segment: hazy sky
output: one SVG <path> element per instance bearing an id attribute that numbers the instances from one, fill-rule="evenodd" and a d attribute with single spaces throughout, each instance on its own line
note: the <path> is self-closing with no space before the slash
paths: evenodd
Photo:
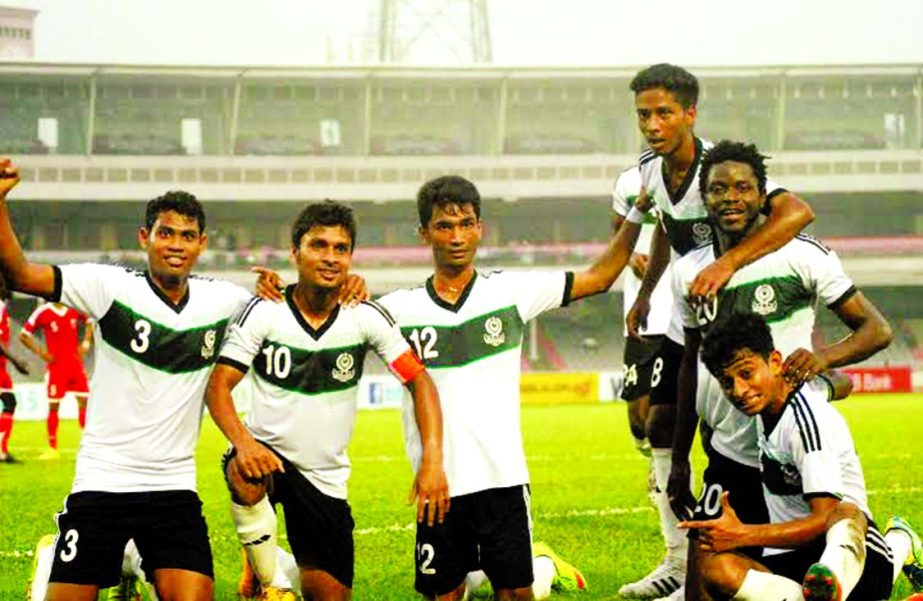
<path id="1" fill-rule="evenodd" d="M 893 63 L 923 63 L 923 0 L 693 0 L 488 0 L 494 63 L 516 65 L 642 65 L 665 60 L 686 65 Z M 362 31 L 367 31 L 369 0 L 0 0 L 0 4 L 38 9 L 35 59 L 45 61 L 128 63 L 305 65 L 357 61 Z"/>

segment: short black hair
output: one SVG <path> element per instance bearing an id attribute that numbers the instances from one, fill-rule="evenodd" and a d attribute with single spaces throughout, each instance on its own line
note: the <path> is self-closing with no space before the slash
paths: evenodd
<path id="1" fill-rule="evenodd" d="M 174 190 L 166 193 L 149 201 L 146 207 L 146 227 L 149 231 L 153 229 L 154 224 L 162 212 L 173 211 L 181 215 L 196 219 L 200 235 L 205 232 L 206 220 L 203 206 L 193 194 L 180 190 Z"/>
<path id="2" fill-rule="evenodd" d="M 659 63 L 651 66 L 637 73 L 630 83 L 630 88 L 635 94 L 652 89 L 661 88 L 672 93 L 679 104 L 685 109 L 697 105 L 699 90 L 699 84 L 697 78 L 688 71 L 681 67 L 666 63 Z"/>
<path id="3" fill-rule="evenodd" d="M 711 374 L 717 378 L 721 377 L 723 369 L 734 362 L 741 351 L 747 350 L 768 360 L 775 347 L 770 329 L 763 317 L 753 313 L 736 313 L 714 323 L 703 341 L 701 354 L 703 362 Z"/>
<path id="4" fill-rule="evenodd" d="M 351 251 L 355 248 L 357 232 L 357 226 L 353 211 L 350 207 L 344 204 L 329 199 L 324 201 L 309 204 L 300 211 L 292 227 L 291 234 L 291 240 L 293 248 L 298 248 L 304 235 L 312 228 L 316 226 L 341 226 L 348 232 L 351 242 Z"/>
<path id="5" fill-rule="evenodd" d="M 759 192 L 764 195 L 766 191 L 767 171 L 765 162 L 768 157 L 760 153 L 755 144 L 748 144 L 727 140 L 722 140 L 704 152 L 701 161 L 699 175 L 699 188 L 702 199 L 706 194 L 710 169 L 715 165 L 728 161 L 732 161 L 750 165 L 757 179 Z"/>
<path id="6" fill-rule="evenodd" d="M 444 207 L 451 204 L 462 206 L 471 205 L 477 218 L 480 219 L 481 213 L 481 196 L 473 183 L 463 177 L 455 175 L 448 175 L 439 177 L 426 182 L 419 190 L 417 196 L 417 208 L 421 227 L 426 227 L 432 217 L 434 206 Z"/>

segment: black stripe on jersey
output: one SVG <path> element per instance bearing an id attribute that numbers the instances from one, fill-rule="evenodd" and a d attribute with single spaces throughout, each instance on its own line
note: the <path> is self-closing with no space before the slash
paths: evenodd
<path id="1" fill-rule="evenodd" d="M 806 451 L 809 449 L 809 439 L 806 433 L 802 423 L 802 419 L 798 409 L 797 408 L 794 401 L 790 399 L 789 402 L 792 406 L 792 410 L 797 426 L 798 431 L 802 441 L 803 446 Z"/>
<path id="2" fill-rule="evenodd" d="M 568 306 L 571 301 L 571 297 L 574 280 L 574 273 L 569 271 L 565 273 L 565 283 L 562 301 L 561 306 L 564 307 Z"/>
<path id="3" fill-rule="evenodd" d="M 828 305 L 828 309 L 835 310 L 837 309 L 853 297 L 857 292 L 858 294 L 858 290 L 854 285 L 849 288 L 838 298 L 835 301 Z"/>
<path id="4" fill-rule="evenodd" d="M 219 356 L 215 363 L 218 364 L 227 365 L 236 369 L 244 374 L 248 372 L 249 368 L 248 366 L 240 362 L 225 356 Z"/>
<path id="5" fill-rule="evenodd" d="M 53 273 L 53 290 L 51 296 L 48 298 L 53 302 L 60 302 L 61 298 L 63 283 L 62 273 L 60 267 L 56 265 L 52 265 Z"/>
<path id="6" fill-rule="evenodd" d="M 255 297 L 248 302 L 235 320 L 235 324 L 239 326 L 243 326 L 253 309 L 262 299 Z"/>
<path id="7" fill-rule="evenodd" d="M 806 450 L 808 452 L 821 450 L 821 443 L 816 421 L 812 412 L 805 398 L 800 392 L 796 392 L 793 402 L 796 412 L 796 416 L 800 414 L 802 421 L 798 422 L 799 428 L 804 428 L 809 441 L 809 444 Z"/>
<path id="8" fill-rule="evenodd" d="M 648 151 L 649 153 L 645 153 L 640 156 L 639 161 L 639 167 L 644 165 L 652 161 L 657 158 L 657 155 L 650 151 Z"/>
<path id="9" fill-rule="evenodd" d="M 395 326 L 396 322 L 387 309 L 374 300 L 367 300 L 360 303 L 367 305 L 371 307 L 380 313 L 385 319 L 391 327 Z"/>
<path id="10" fill-rule="evenodd" d="M 818 239 L 803 233 L 799 233 L 795 235 L 795 239 L 811 244 L 823 252 L 826 255 L 831 253 L 831 249 L 825 245 Z"/>
<path id="11" fill-rule="evenodd" d="M 870 524 L 866 536 L 866 544 L 874 549 L 886 557 L 893 560 L 893 553 L 883 537 L 877 529 L 877 528 Z"/>

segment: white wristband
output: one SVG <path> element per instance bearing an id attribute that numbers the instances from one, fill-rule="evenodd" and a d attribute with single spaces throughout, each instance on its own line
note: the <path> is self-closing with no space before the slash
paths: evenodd
<path id="1" fill-rule="evenodd" d="M 625 219 L 629 222 L 636 224 L 641 224 L 645 217 L 646 217 L 646 213 L 641 211 L 636 207 L 632 206 L 628 214 Z"/>

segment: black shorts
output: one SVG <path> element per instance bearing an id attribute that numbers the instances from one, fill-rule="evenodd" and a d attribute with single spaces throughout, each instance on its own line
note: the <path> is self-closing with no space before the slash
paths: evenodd
<path id="1" fill-rule="evenodd" d="M 892 560 L 872 545 L 882 546 L 884 542 L 874 523 L 870 522 L 866 540 L 867 556 L 861 578 L 847 599 L 859 601 L 868 601 L 890 598 L 892 590 Z M 773 573 L 801 583 L 809 567 L 820 559 L 825 547 L 825 538 L 822 536 L 810 545 L 790 551 L 763 557 L 760 562 Z M 877 536 L 878 545 L 870 540 Z"/>
<path id="2" fill-rule="evenodd" d="M 147 579 L 154 582 L 154 572 L 159 569 L 180 569 L 199 573 L 214 578 L 213 565 L 207 527 L 198 494 L 188 490 L 116 493 L 91 491 L 73 493 L 66 498 L 64 508 L 56 517 L 58 525 L 50 582 L 93 585 L 103 588 L 113 586 L 119 582 L 125 545 L 134 538 Z"/>
<path id="3" fill-rule="evenodd" d="M 722 512 L 720 499 L 723 492 L 729 492 L 729 501 L 741 522 L 748 524 L 764 524 L 769 522 L 768 510 L 764 498 L 760 469 L 739 463 L 713 450 L 709 455 L 709 462 L 704 473 L 702 493 L 694 510 L 694 520 L 707 520 L 719 518 Z M 753 547 L 738 550 L 752 558 L 758 560 L 762 557 L 762 548 Z M 689 537 L 694 539 L 698 531 L 690 530 Z"/>
<path id="4" fill-rule="evenodd" d="M 675 406 L 677 401 L 677 383 L 680 366 L 684 352 L 684 347 L 664 336 L 652 365 L 650 383 L 650 405 L 670 405 Z"/>
<path id="5" fill-rule="evenodd" d="M 632 401 L 650 393 L 651 385 L 651 376 L 657 353 L 664 338 L 662 335 L 644 337 L 641 341 L 632 337 L 627 337 L 624 352 L 624 361 L 622 387 L 619 397 L 626 401 Z"/>
<path id="6" fill-rule="evenodd" d="M 430 527 L 424 523 L 417 525 L 415 553 L 415 587 L 418 592 L 429 597 L 446 594 L 457 588 L 471 571 L 483 570 L 495 590 L 529 587 L 534 580 L 531 545 L 530 491 L 527 484 L 506 488 L 496 488 L 451 498 L 451 510 L 446 514 L 444 522 Z"/>
<path id="7" fill-rule="evenodd" d="M 292 463 L 269 446 L 265 444 L 281 459 L 285 472 L 273 474 L 269 497 L 271 505 L 281 504 L 284 511 L 287 535 L 292 553 L 299 567 L 315 567 L 328 573 L 347 588 L 352 588 L 354 576 L 354 523 L 348 501 L 324 494 L 303 475 Z M 227 464 L 236 453 L 233 448 L 224 454 L 222 461 L 223 471 L 227 478 Z"/>

